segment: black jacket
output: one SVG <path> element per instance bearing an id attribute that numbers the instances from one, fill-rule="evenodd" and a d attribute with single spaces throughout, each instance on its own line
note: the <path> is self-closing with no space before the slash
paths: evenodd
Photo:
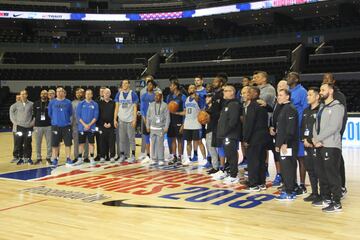
<path id="1" fill-rule="evenodd" d="M 268 116 L 267 109 L 261 106 L 257 103 L 256 99 L 251 101 L 247 108 L 247 110 L 244 118 L 243 135 L 243 141 L 251 145 L 266 144 L 270 141 L 270 137 L 268 127 Z"/>
<path id="2" fill-rule="evenodd" d="M 287 144 L 289 148 L 290 147 L 295 148 L 297 149 L 293 149 L 293 152 L 297 152 L 298 144 L 298 137 L 299 133 L 298 122 L 298 113 L 295 107 L 289 102 L 289 103 L 284 104 L 278 116 L 277 121 L 277 133 L 275 142 L 275 146 L 280 148 L 282 144 Z"/>
<path id="3" fill-rule="evenodd" d="M 216 134 L 217 138 L 222 139 L 227 138 L 231 139 L 240 140 L 242 137 L 242 125 L 240 119 L 240 118 L 242 114 L 242 106 L 240 102 L 236 99 L 232 99 L 230 100 L 226 100 L 221 111 L 219 120 L 217 126 L 217 130 Z"/>
<path id="4" fill-rule="evenodd" d="M 99 108 L 99 115 L 97 123 L 98 128 L 99 127 L 103 127 L 105 123 L 110 123 L 112 128 L 114 128 L 114 121 L 113 123 L 115 108 L 115 103 L 112 99 L 108 102 L 102 100 L 98 102 Z"/>
<path id="5" fill-rule="evenodd" d="M 39 100 L 35 102 L 33 106 L 33 118 L 35 118 L 35 127 L 44 127 L 51 126 L 51 120 L 48 114 L 48 107 L 49 101 L 43 102 L 40 100 Z M 43 115 L 45 117 L 44 120 L 41 120 L 41 116 Z"/>
<path id="6" fill-rule="evenodd" d="M 345 110 L 343 118 L 342 128 L 340 134 L 341 132 L 341 136 L 342 136 L 345 130 L 348 116 L 347 115 L 347 108 L 346 99 L 345 95 L 341 92 L 339 88 L 335 86 L 334 89 L 334 99 L 337 100 L 344 106 Z"/>
<path id="7" fill-rule="evenodd" d="M 300 135 L 301 133 L 301 140 L 302 140 L 306 139 L 309 143 L 312 143 L 313 133 L 313 128 L 316 121 L 317 114 L 319 110 L 320 105 L 313 109 L 311 109 L 311 106 L 310 106 L 304 110 L 302 118 L 302 123 L 301 130 Z"/>

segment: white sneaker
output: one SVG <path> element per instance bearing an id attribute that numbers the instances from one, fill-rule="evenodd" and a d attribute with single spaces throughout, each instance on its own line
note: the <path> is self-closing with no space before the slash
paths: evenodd
<path id="1" fill-rule="evenodd" d="M 174 156 L 173 154 L 169 154 L 168 159 L 167 157 L 167 161 L 173 161 L 175 157 Z"/>
<path id="2" fill-rule="evenodd" d="M 188 157 L 184 157 L 181 162 L 183 164 L 181 165 L 187 166 L 191 164 L 191 162 L 189 158 Z"/>
<path id="3" fill-rule="evenodd" d="M 227 173 L 224 171 L 221 170 L 219 171 L 213 176 L 212 177 L 213 180 L 222 180 L 227 177 Z"/>
<path id="4" fill-rule="evenodd" d="M 133 156 L 131 156 L 125 160 L 126 162 L 130 163 L 134 163 L 135 161 L 135 156 L 131 155 Z"/>
<path id="5" fill-rule="evenodd" d="M 139 161 L 141 161 L 145 159 L 147 157 L 148 157 L 145 153 L 141 153 L 141 154 L 138 158 Z"/>
<path id="6" fill-rule="evenodd" d="M 115 163 L 115 159 L 114 158 L 110 158 L 110 163 Z"/>
<path id="7" fill-rule="evenodd" d="M 83 164 L 84 162 L 83 158 L 78 158 L 78 160 L 72 165 L 74 166 L 78 166 Z"/>
<path id="8" fill-rule="evenodd" d="M 102 164 L 105 163 L 105 158 L 100 158 L 100 162 L 98 163 Z"/>
<path id="9" fill-rule="evenodd" d="M 239 178 L 235 177 L 237 178 L 234 178 L 229 176 L 227 177 L 223 180 L 223 182 L 224 184 L 229 185 L 239 183 Z"/>
<path id="10" fill-rule="evenodd" d="M 119 164 L 120 163 L 125 161 L 125 156 L 123 155 L 121 155 L 118 160 Z"/>
<path id="11" fill-rule="evenodd" d="M 92 158 L 90 158 L 90 164 L 92 167 L 96 166 L 96 161 Z"/>
<path id="12" fill-rule="evenodd" d="M 141 162 L 141 164 L 149 164 L 151 160 L 150 157 L 147 156 L 144 158 L 143 159 Z"/>
<path id="13" fill-rule="evenodd" d="M 158 163 L 159 166 L 161 166 L 165 164 L 164 161 L 160 160 Z"/>

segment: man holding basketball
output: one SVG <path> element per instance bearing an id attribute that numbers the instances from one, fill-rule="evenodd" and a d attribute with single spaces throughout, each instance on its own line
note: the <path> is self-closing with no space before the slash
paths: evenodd
<path id="1" fill-rule="evenodd" d="M 175 102 L 178 106 L 177 111 L 171 111 L 174 109 L 169 109 L 171 113 L 170 116 L 170 124 L 168 134 L 168 138 L 170 138 L 171 142 L 169 164 L 175 164 L 177 161 L 182 159 L 183 146 L 182 131 L 183 120 L 183 116 L 176 113 L 182 112 L 185 106 L 186 96 L 180 92 L 180 84 L 176 81 L 171 81 L 170 88 L 171 94 L 168 95 L 167 100 L 167 104 L 172 104 L 169 102 Z M 176 155 L 178 149 L 178 158 Z"/>
<path id="2" fill-rule="evenodd" d="M 183 112 L 178 112 L 174 114 L 185 116 L 183 128 L 184 129 L 183 134 L 184 138 L 187 142 L 187 157 L 182 159 L 182 165 L 190 165 L 190 160 L 192 149 L 192 144 L 194 141 L 194 152 L 195 152 L 201 140 L 201 129 L 202 127 L 197 118 L 198 114 L 203 107 L 203 103 L 199 100 L 199 96 L 196 93 L 196 89 L 195 85 L 190 85 L 188 88 L 189 97 L 185 100 L 185 108 Z M 207 155 L 203 146 L 201 150 L 203 156 Z"/>

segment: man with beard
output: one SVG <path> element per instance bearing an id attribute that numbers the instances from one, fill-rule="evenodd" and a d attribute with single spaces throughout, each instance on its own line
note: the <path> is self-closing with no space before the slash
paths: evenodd
<path id="1" fill-rule="evenodd" d="M 321 200 L 312 204 L 316 207 L 322 207 L 323 212 L 337 212 L 342 211 L 342 206 L 340 201 L 342 196 L 341 187 L 342 183 L 340 171 L 341 159 L 341 148 L 342 144 L 341 131 L 343 125 L 344 107 L 339 101 L 334 99 L 334 86 L 331 84 L 323 84 L 320 89 L 320 96 L 324 102 L 320 107 L 317 116 L 316 122 L 313 131 L 313 137 L 312 141 L 316 149 L 318 166 L 317 166 L 320 185 L 320 192 L 322 199 Z"/>
<path id="2" fill-rule="evenodd" d="M 211 174 L 212 178 L 215 180 L 222 180 L 227 176 L 225 170 L 225 154 L 222 139 L 217 138 L 218 123 L 224 100 L 223 87 L 225 82 L 227 82 L 227 75 L 223 74 L 218 74 L 213 80 L 212 84 L 213 90 L 213 95 L 211 103 L 212 107 L 210 112 L 209 110 L 210 118 L 214 124 L 212 138 L 212 147 L 216 147 L 217 151 L 220 161 L 219 171 L 215 173 Z"/>
<path id="3" fill-rule="evenodd" d="M 325 73 L 323 77 L 323 84 L 330 84 L 334 85 L 334 99 L 339 101 L 344 107 L 344 108 L 343 124 L 340 133 L 342 137 L 345 130 L 346 125 L 348 116 L 347 113 L 347 106 L 346 99 L 345 95 L 341 92 L 339 88 L 335 85 L 336 81 L 332 73 Z M 342 182 L 342 198 L 346 195 L 347 191 L 346 185 L 345 166 L 344 159 L 342 155 L 341 156 L 340 171 Z"/>
<path id="4" fill-rule="evenodd" d="M 74 159 L 77 159 L 79 154 L 79 140 L 78 121 L 76 113 L 76 110 L 78 105 L 84 98 L 85 92 L 83 88 L 77 88 L 75 91 L 75 98 L 72 102 L 72 107 L 73 111 L 72 118 L 72 135 L 74 143 L 74 150 L 73 148 Z M 86 142 L 84 146 L 85 150 L 84 155 L 83 153 L 83 158 L 86 159 L 88 158 L 88 143 L 86 139 Z"/>
<path id="5" fill-rule="evenodd" d="M 48 164 L 51 164 L 51 160 L 50 162 L 51 156 L 51 120 L 48 114 L 48 103 L 49 105 L 48 97 L 48 93 L 46 90 L 42 90 L 40 94 L 40 100 L 39 100 L 34 103 L 33 110 L 33 116 L 35 120 L 34 131 L 36 134 L 36 151 L 37 159 L 35 163 L 36 164 L 41 164 L 42 162 L 41 150 L 42 140 L 45 134 L 45 136 L 47 148 L 47 151 L 46 160 Z"/>

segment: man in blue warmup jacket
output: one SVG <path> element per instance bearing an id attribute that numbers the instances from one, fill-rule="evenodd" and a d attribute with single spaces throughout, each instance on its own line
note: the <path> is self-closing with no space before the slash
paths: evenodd
<path id="1" fill-rule="evenodd" d="M 66 92 L 64 88 L 58 87 L 56 90 L 56 98 L 50 101 L 48 108 L 48 114 L 51 119 L 51 124 L 52 134 L 51 138 L 52 146 L 52 155 L 51 159 L 52 165 L 56 167 L 58 165 L 59 147 L 61 141 L 63 140 L 65 144 L 66 163 L 72 164 L 72 160 L 70 159 L 72 140 L 72 130 L 71 126 L 72 106 L 71 101 L 65 98 L 66 96 Z"/>

